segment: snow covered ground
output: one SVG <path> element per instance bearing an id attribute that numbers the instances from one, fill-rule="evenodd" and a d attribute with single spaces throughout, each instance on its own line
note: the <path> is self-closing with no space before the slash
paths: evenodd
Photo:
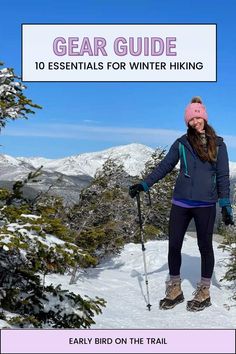
<path id="1" fill-rule="evenodd" d="M 183 247 L 182 260 L 182 285 L 185 301 L 171 310 L 159 310 L 158 305 L 160 299 L 164 297 L 165 287 L 165 281 L 168 275 L 167 256 L 168 241 L 150 241 L 146 243 L 146 254 L 151 310 L 149 312 L 146 306 L 146 288 L 143 267 L 142 251 L 140 244 L 127 244 L 119 256 L 101 264 L 96 268 L 90 269 L 84 274 L 80 274 L 76 284 L 69 285 L 70 278 L 66 276 L 54 275 L 47 276 L 46 282 L 56 284 L 61 283 L 62 287 L 82 295 L 97 296 L 102 297 L 107 301 L 107 305 L 102 314 L 95 317 L 96 324 L 91 327 L 97 329 L 182 329 L 213 329 L 217 328 L 226 329 L 232 329 L 236 327 L 236 306 L 228 307 L 236 303 L 229 300 L 232 293 L 228 282 L 219 282 L 226 270 L 223 264 L 227 254 L 218 248 L 218 243 L 214 242 L 215 258 L 216 263 L 212 283 L 211 292 L 212 306 L 200 312 L 194 313 L 186 311 L 186 301 L 192 298 L 192 293 L 200 276 L 200 261 L 196 239 L 186 234 Z"/>

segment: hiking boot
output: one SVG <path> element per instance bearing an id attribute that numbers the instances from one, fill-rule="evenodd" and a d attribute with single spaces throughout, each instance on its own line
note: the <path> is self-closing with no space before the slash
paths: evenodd
<path id="1" fill-rule="evenodd" d="M 166 297 L 159 302 L 159 308 L 162 309 L 171 309 L 177 305 L 178 304 L 184 301 L 184 298 L 183 293 L 181 289 L 181 280 L 170 280 L 166 282 Z"/>
<path id="2" fill-rule="evenodd" d="M 211 306 L 210 295 L 209 288 L 211 287 L 200 283 L 198 285 L 197 283 L 197 288 L 193 293 L 194 297 L 192 300 L 188 301 L 187 300 L 187 305 L 186 309 L 189 311 L 199 311 L 203 310 L 207 307 Z"/>

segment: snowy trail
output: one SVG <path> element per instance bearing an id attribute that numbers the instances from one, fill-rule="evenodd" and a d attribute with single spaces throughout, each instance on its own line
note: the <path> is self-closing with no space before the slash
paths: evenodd
<path id="1" fill-rule="evenodd" d="M 192 298 L 192 293 L 200 277 L 200 261 L 196 239 L 186 235 L 183 247 L 182 266 L 182 285 L 185 301 L 172 310 L 163 311 L 158 308 L 159 300 L 164 297 L 165 283 L 168 274 L 167 257 L 168 241 L 150 241 L 146 243 L 146 253 L 151 310 L 147 309 L 145 300 L 146 296 L 146 288 L 143 269 L 142 247 L 138 244 L 127 244 L 119 256 L 101 264 L 97 268 L 88 270 L 86 276 L 80 276 L 76 284 L 69 285 L 69 276 L 52 275 L 47 277 L 47 283 L 62 284 L 62 287 L 82 295 L 97 296 L 102 297 L 107 301 L 107 305 L 102 314 L 95 317 L 96 324 L 91 328 L 110 329 L 133 329 L 137 328 L 144 329 L 153 328 L 165 329 L 170 328 L 174 329 L 179 328 L 183 329 L 190 328 L 194 329 L 201 328 L 236 328 L 236 307 L 232 307 L 228 310 L 226 304 L 233 304 L 229 299 L 233 292 L 228 287 L 228 283 L 219 281 L 226 272 L 222 262 L 227 255 L 217 248 L 218 243 L 214 242 L 215 258 L 215 269 L 211 289 L 212 306 L 198 313 L 193 313 L 186 311 L 186 301 Z"/>

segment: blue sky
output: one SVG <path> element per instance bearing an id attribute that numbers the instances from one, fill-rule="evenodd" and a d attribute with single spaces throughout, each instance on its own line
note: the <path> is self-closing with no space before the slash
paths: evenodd
<path id="1" fill-rule="evenodd" d="M 199 0 L 195 2 L 180 0 L 161 1 L 157 0 L 146 1 L 122 0 L 104 0 L 28 1 L 13 1 L 1 5 L 1 19 L 0 26 L 1 34 L 0 59 L 9 67 L 14 67 L 17 74 L 21 74 L 21 23 L 186 23 L 217 23 L 218 51 L 217 55 L 218 81 L 214 83 L 150 83 L 146 82 L 96 83 L 27 83 L 26 95 L 44 107 L 26 120 L 20 120 L 8 123 L 5 129 L 1 131 L 0 153 L 16 156 L 42 156 L 50 158 L 57 158 L 87 152 L 96 151 L 115 146 L 136 142 L 145 144 L 154 148 L 158 146 L 168 148 L 175 138 L 184 133 L 186 129 L 183 118 L 184 109 L 192 96 L 200 95 L 205 103 L 209 116 L 209 122 L 220 136 L 224 137 L 228 147 L 230 161 L 236 161 L 236 132 L 235 113 L 236 81 L 235 66 L 236 48 L 235 1 L 213 1 Z"/>

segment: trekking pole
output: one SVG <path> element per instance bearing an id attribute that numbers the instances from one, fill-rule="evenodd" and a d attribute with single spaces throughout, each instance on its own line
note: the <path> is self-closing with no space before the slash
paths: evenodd
<path id="1" fill-rule="evenodd" d="M 138 212 L 140 231 L 140 237 L 142 248 L 143 259 L 145 276 L 145 280 L 147 296 L 147 307 L 150 312 L 151 307 L 150 300 L 148 283 L 147 272 L 146 260 L 145 251 L 146 250 L 145 248 L 143 232 L 143 225 L 141 212 L 140 199 L 140 195 L 138 192 L 136 196 L 137 200 Z M 150 199 L 150 194 L 149 197 Z"/>
<path id="2" fill-rule="evenodd" d="M 148 204 L 151 208 L 152 205 L 150 191 L 149 190 L 147 191 L 148 195 L 149 203 Z"/>

